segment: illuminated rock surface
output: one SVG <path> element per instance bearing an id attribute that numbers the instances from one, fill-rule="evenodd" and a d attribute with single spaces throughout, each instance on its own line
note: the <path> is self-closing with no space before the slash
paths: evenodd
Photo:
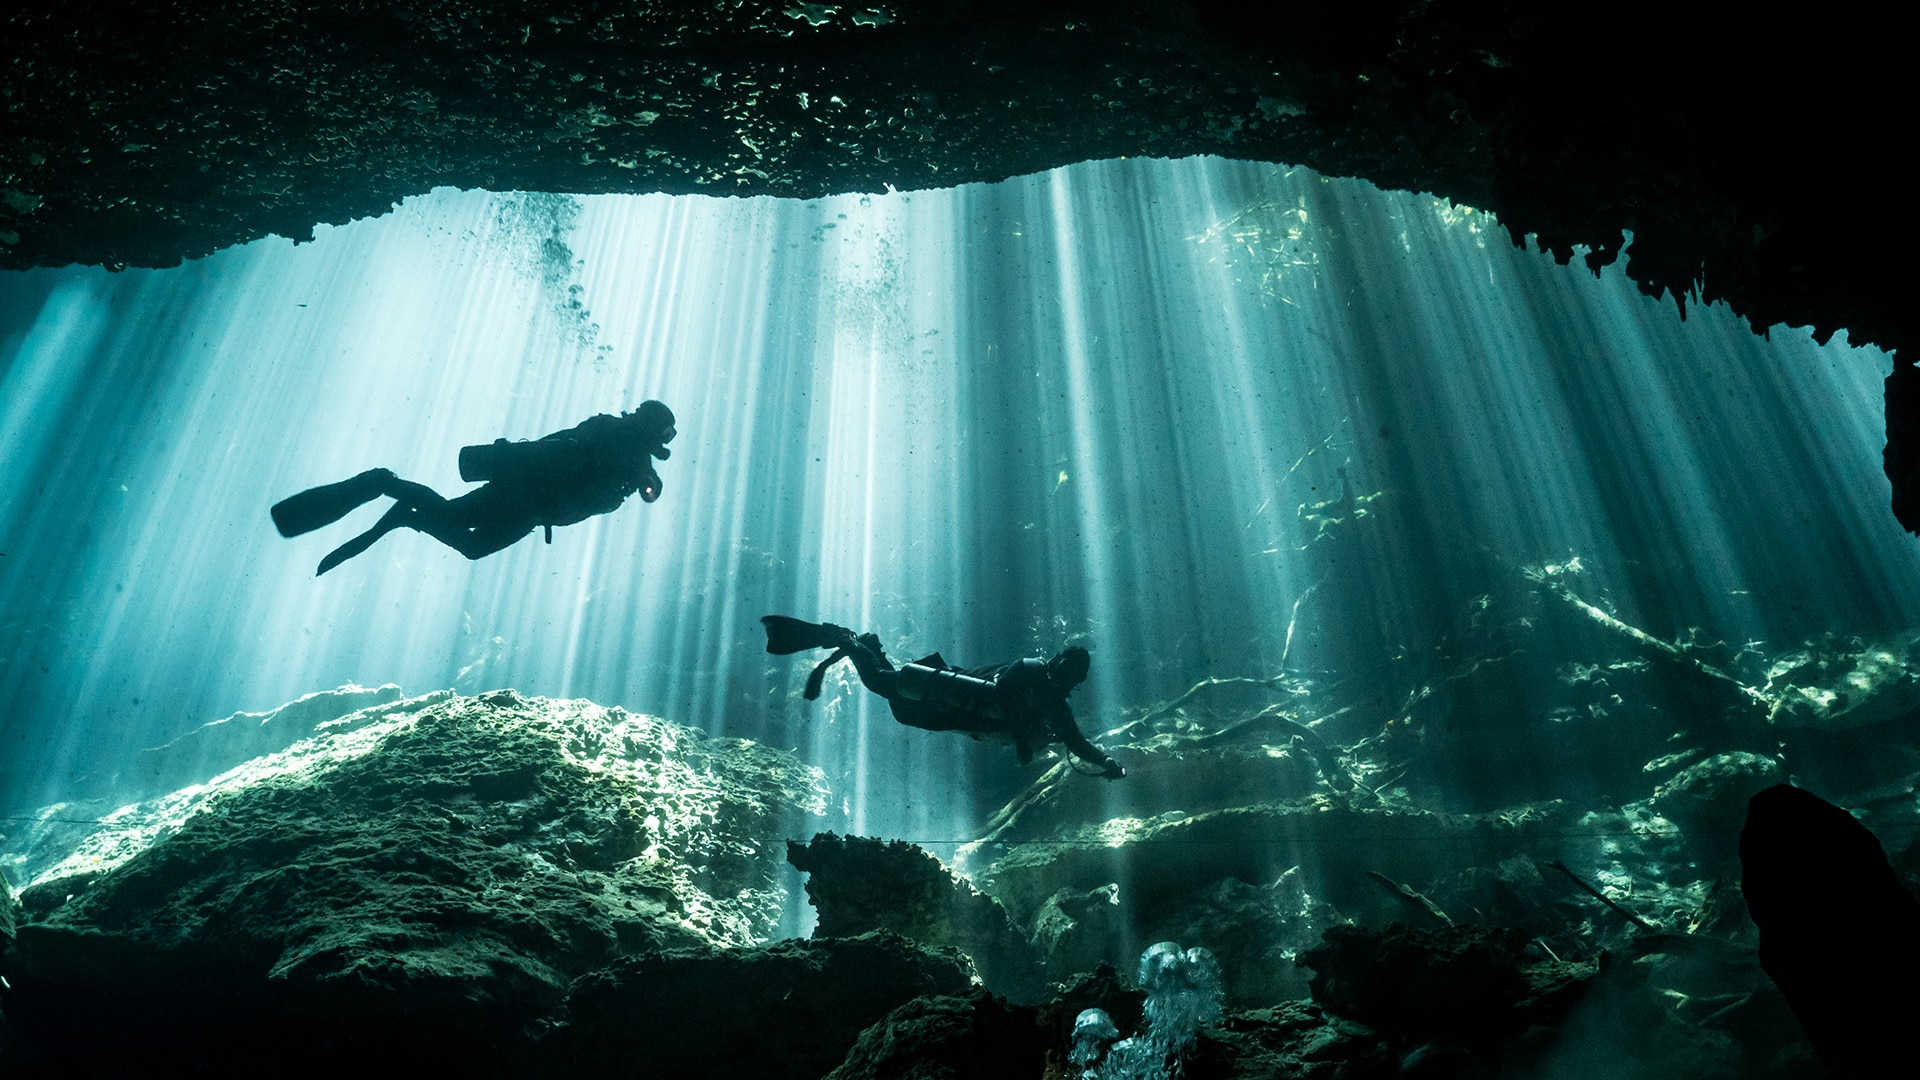
<path id="1" fill-rule="evenodd" d="M 104 1064 L 140 1050 L 247 1058 L 293 1036 L 315 1013 L 346 1024 L 313 1052 L 350 1062 L 374 1051 L 426 1054 L 424 1031 L 459 1040 L 454 1054 L 508 1054 L 563 1003 L 573 978 L 624 956 L 758 944 L 778 929 L 785 893 L 778 841 L 808 828 L 823 808 L 819 774 L 785 754 L 735 740 L 714 740 L 664 722 L 580 702 L 533 700 L 503 690 L 474 699 L 441 694 L 349 715 L 324 726 L 321 734 L 173 798 L 167 813 L 99 835 L 24 891 L 24 932 L 6 968 L 30 1048 L 59 1058 L 97 1053 Z"/>

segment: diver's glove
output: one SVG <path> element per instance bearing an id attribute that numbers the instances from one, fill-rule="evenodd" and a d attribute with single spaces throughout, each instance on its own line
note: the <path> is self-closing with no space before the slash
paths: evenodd
<path id="1" fill-rule="evenodd" d="M 1108 757 L 1105 761 L 1100 775 L 1109 781 L 1124 778 L 1127 774 L 1125 769 L 1114 758 Z"/>

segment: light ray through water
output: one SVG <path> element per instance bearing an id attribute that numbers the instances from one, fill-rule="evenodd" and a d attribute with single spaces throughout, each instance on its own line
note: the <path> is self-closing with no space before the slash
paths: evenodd
<path id="1" fill-rule="evenodd" d="M 898 660 L 934 651 L 967 665 L 1089 644 L 1095 677 L 1074 699 L 1090 731 L 1211 675 L 1357 674 L 1430 641 L 1493 576 L 1576 553 L 1623 618 L 1671 636 L 1695 625 L 1733 641 L 1914 625 L 1916 549 L 1887 512 L 1878 462 L 1881 355 L 1779 332 L 1766 342 L 1714 308 L 1683 322 L 1612 269 L 1599 279 L 1512 247 L 1483 214 L 1297 170 L 1205 159 L 1091 163 L 998 185 L 812 202 L 438 192 L 299 246 L 267 240 L 167 271 L 46 270 L 6 277 L 0 379 L 0 688 L 5 804 L 30 807 L 206 720 L 350 681 L 586 697 L 795 750 L 827 769 L 855 832 L 960 840 L 1027 778 L 1007 748 L 902 728 L 841 669 L 818 704 L 797 700 L 808 659 L 766 657 L 756 617 L 777 611 L 875 630 Z M 545 434 L 653 396 L 681 418 L 663 495 L 474 563 L 405 531 L 316 581 L 313 564 L 379 510 L 290 542 L 274 535 L 265 508 L 292 492 L 382 464 L 451 495 L 460 445 Z"/>

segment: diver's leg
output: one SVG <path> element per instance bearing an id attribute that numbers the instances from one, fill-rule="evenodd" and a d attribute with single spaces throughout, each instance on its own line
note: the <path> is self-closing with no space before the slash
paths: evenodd
<path id="1" fill-rule="evenodd" d="M 462 525 L 445 532 L 421 529 L 454 549 L 470 560 L 476 560 L 509 547 L 531 533 L 536 526 L 531 520 L 517 519 L 491 519 Z"/>
<path id="2" fill-rule="evenodd" d="M 374 526 L 331 552 L 319 564 L 316 576 L 322 575 L 343 562 L 362 553 L 382 537 L 397 528 L 407 527 L 428 531 L 420 524 L 424 516 L 444 515 L 451 502 L 427 486 L 402 479 L 386 469 L 374 469 L 362 474 L 347 483 L 363 482 L 374 491 L 368 498 L 388 495 L 397 501 Z"/>
<path id="3" fill-rule="evenodd" d="M 385 470 L 374 470 L 378 493 L 393 497 L 397 502 L 373 527 L 334 550 L 318 565 L 317 576 L 362 553 L 386 534 L 398 528 L 410 528 L 426 534 L 473 560 L 499 550 L 527 535 L 534 525 L 512 514 L 500 513 L 504 508 L 498 498 L 481 497 L 488 487 L 450 500 L 422 484 L 402 479 Z"/>
<path id="4" fill-rule="evenodd" d="M 392 497 L 400 504 L 424 510 L 430 510 L 448 507 L 460 499 L 450 500 L 423 484 L 405 480 L 387 470 L 373 470 L 384 475 L 379 480 L 379 493 Z"/>
<path id="5" fill-rule="evenodd" d="M 861 635 L 842 648 L 855 667 L 863 684 L 871 691 L 885 698 L 894 699 L 897 694 L 897 671 L 886 657 L 877 637 L 870 633 Z"/>
<path id="6" fill-rule="evenodd" d="M 423 485 L 397 480 L 388 491 L 413 511 L 401 524 L 430 536 L 471 560 L 476 560 L 510 546 L 533 531 L 535 524 L 520 508 L 518 503 L 490 484 L 450 500 L 444 498 Z"/>

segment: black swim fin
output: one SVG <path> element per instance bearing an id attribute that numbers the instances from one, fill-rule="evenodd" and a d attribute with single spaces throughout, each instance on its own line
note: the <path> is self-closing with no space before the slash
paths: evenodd
<path id="1" fill-rule="evenodd" d="M 846 649 L 837 649 L 825 659 L 818 663 L 808 676 L 803 693 L 804 699 L 810 701 L 817 700 L 822 692 L 825 674 L 832 666 L 848 656 Z"/>
<path id="2" fill-rule="evenodd" d="M 768 634 L 767 652 L 776 655 L 786 655 L 823 647 L 842 647 L 851 643 L 854 635 L 846 628 L 830 624 L 817 624 L 782 615 L 766 615 L 761 620 Z"/>
<path id="3" fill-rule="evenodd" d="M 283 537 L 298 536 L 339 520 L 355 509 L 385 493 L 385 481 L 393 475 L 389 470 L 382 468 L 368 470 L 346 480 L 306 490 L 273 505 L 269 512 L 278 530 Z"/>
<path id="4" fill-rule="evenodd" d="M 395 506 L 388 511 L 373 527 L 336 548 L 321 561 L 314 576 L 319 577 L 344 562 L 364 552 L 386 534 L 404 525 L 408 511 L 404 506 Z"/>

